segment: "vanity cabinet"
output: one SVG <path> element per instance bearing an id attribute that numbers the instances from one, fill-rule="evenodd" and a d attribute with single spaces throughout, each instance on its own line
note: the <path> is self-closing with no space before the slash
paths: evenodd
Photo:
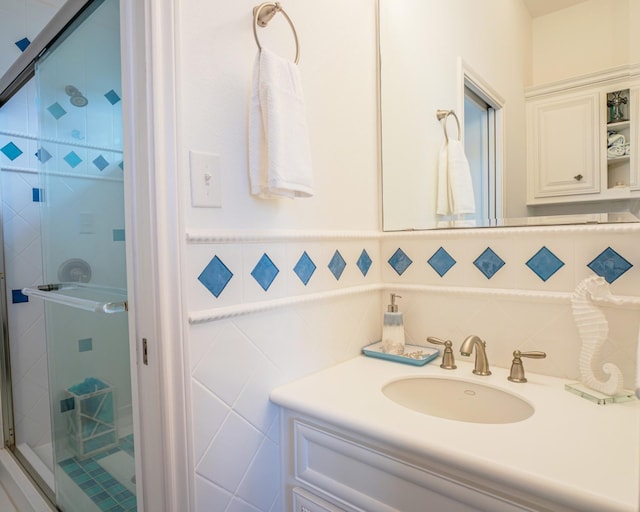
<path id="1" fill-rule="evenodd" d="M 526 108 L 527 130 L 527 204 L 531 206 L 549 204 L 626 199 L 640 197 L 640 179 L 635 151 L 638 146 L 639 99 L 638 95 L 639 85 L 630 80 L 627 72 L 623 78 L 595 75 L 581 81 L 570 81 L 559 84 L 530 89 L 527 93 Z"/>
<path id="2" fill-rule="evenodd" d="M 434 462 L 430 463 L 394 448 L 321 422 L 287 410 L 282 410 L 282 454 L 285 489 L 285 509 L 297 512 L 390 512 L 395 510 L 406 512 L 475 512 L 479 511 L 506 512 L 546 510 L 518 502 L 511 496 L 478 482 L 473 483 L 465 476 L 455 474 L 452 470 Z"/>

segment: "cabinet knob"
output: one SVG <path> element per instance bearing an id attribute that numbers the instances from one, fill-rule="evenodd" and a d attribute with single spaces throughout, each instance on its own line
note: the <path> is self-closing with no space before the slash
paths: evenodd
<path id="1" fill-rule="evenodd" d="M 575 176 L 574 175 L 574 179 L 577 181 L 581 181 L 583 178 L 584 177 L 580 174 L 579 174 Z"/>

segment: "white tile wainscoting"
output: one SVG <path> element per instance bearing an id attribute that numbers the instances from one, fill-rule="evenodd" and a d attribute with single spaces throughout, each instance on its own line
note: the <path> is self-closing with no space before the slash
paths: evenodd
<path id="1" fill-rule="evenodd" d="M 408 340 L 421 344 L 428 335 L 449 338 L 457 345 L 471 332 L 485 338 L 491 364 L 508 368 L 513 350 L 545 350 L 548 359 L 528 362 L 532 372 L 568 378 L 577 378 L 577 362 L 580 340 L 571 315 L 570 296 L 578 282 L 595 272 L 588 266 L 611 247 L 626 263 L 618 277 L 610 283 L 612 294 L 634 296 L 638 276 L 640 227 L 628 224 L 595 227 L 515 228 L 434 231 L 413 233 L 337 232 L 187 232 L 186 276 L 189 325 L 186 362 L 190 378 L 191 443 L 195 478 L 196 511 L 212 507 L 223 510 L 280 511 L 283 503 L 279 491 L 278 427 L 276 407 L 267 400 L 273 387 L 359 355 L 362 346 L 378 340 L 387 292 L 398 291 Z M 611 333 L 606 355 L 622 367 L 627 380 L 631 380 L 640 314 L 635 306 L 607 311 Z M 233 276 L 217 291 L 217 298 L 198 278 L 216 255 Z M 541 271 L 546 280 L 526 263 L 544 246 L 563 263 L 550 274 Z M 504 263 L 490 279 L 472 262 L 489 246 Z M 266 290 L 252 273 L 265 254 L 278 270 Z M 442 276 L 427 262 L 442 246 L 456 263 Z M 293 269 L 305 252 L 316 267 L 305 285 Z M 412 262 L 401 273 L 389 262 L 399 247 Z M 329 267 L 337 250 L 346 264 L 338 278 Z M 364 249 L 372 261 L 366 273 L 356 264 Z"/>

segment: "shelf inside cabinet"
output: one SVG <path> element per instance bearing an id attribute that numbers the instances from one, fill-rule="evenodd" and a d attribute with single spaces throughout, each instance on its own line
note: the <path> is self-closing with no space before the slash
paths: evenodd
<path id="1" fill-rule="evenodd" d="M 619 130 L 627 128 L 630 126 L 630 120 L 626 119 L 627 120 L 623 120 L 612 122 L 607 123 L 607 129 L 610 130 L 614 129 Z"/>
<path id="2" fill-rule="evenodd" d="M 622 155 L 624 156 L 614 157 L 608 157 L 606 161 L 610 164 L 620 164 L 631 161 L 630 160 L 630 155 Z"/>

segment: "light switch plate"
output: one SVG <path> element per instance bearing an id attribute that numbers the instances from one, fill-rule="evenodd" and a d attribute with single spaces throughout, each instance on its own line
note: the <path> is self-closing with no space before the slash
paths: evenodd
<path id="1" fill-rule="evenodd" d="M 196 151 L 190 151 L 191 198 L 192 207 L 209 207 L 218 208 L 222 207 L 221 196 L 221 185 L 220 156 L 216 154 Z"/>

